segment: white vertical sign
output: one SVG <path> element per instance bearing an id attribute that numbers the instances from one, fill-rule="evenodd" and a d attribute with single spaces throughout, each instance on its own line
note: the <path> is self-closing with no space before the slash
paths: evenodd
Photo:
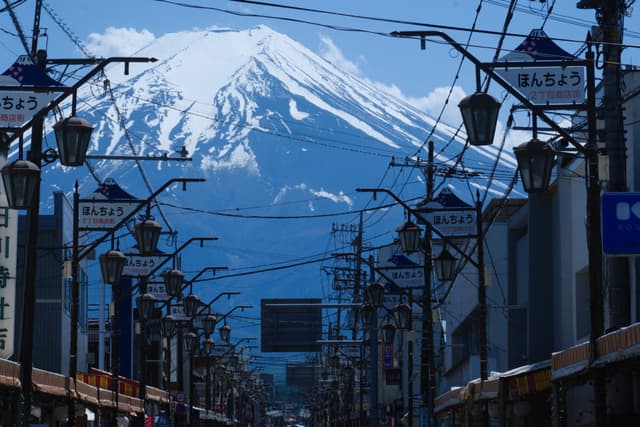
<path id="1" fill-rule="evenodd" d="M 13 355 L 14 351 L 14 347 L 16 288 L 17 253 L 17 211 L 7 208 L 7 202 L 5 193 L 0 191 L 0 357 L 7 359 Z M 1 159 L 0 163 L 4 163 L 6 159 Z"/>

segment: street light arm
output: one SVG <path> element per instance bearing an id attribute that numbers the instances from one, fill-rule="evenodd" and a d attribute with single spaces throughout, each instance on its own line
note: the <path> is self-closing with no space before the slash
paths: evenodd
<path id="1" fill-rule="evenodd" d="M 242 338 L 235 343 L 234 344 L 230 344 L 228 349 L 226 349 L 224 353 L 221 356 L 221 357 L 227 354 L 232 351 L 240 344 L 245 341 L 254 341 L 257 339 L 254 337 L 245 337 L 243 338 Z"/>
<path id="2" fill-rule="evenodd" d="M 168 256 L 148 273 L 145 277 L 150 277 L 162 267 L 170 260 L 172 259 L 185 248 L 194 241 L 199 242 L 202 248 L 204 241 L 215 241 L 219 239 L 216 237 L 192 237 L 182 244 L 178 249 Z"/>
<path id="3" fill-rule="evenodd" d="M 120 62 L 125 63 L 125 74 L 128 74 L 129 63 L 143 63 L 156 62 L 158 58 L 148 57 L 111 57 L 103 60 L 94 68 L 75 83 L 71 88 L 67 89 L 47 106 L 42 109 L 30 120 L 23 125 L 12 135 L 8 139 L 6 143 L 8 145 L 33 126 L 35 120 L 39 117 L 43 117 L 54 109 L 70 95 L 75 95 L 80 86 L 87 82 L 107 66 L 113 63 Z M 73 114 L 75 114 L 75 99 L 72 106 Z"/>
<path id="4" fill-rule="evenodd" d="M 471 263 L 474 267 L 478 268 L 480 267 L 479 263 L 462 250 L 447 237 L 424 218 L 420 217 L 421 220 L 429 223 L 431 232 L 432 231 L 441 239 L 451 247 L 464 258 L 467 262 Z M 381 192 L 386 194 L 393 198 L 398 203 L 404 207 L 410 214 L 418 218 L 416 211 L 403 200 L 390 190 L 385 188 L 356 188 L 356 192 L 367 192 L 374 193 L 374 199 L 377 192 Z M 477 212 L 478 222 L 480 219 L 481 212 Z M 480 208 L 476 209 L 480 211 Z"/>
<path id="5" fill-rule="evenodd" d="M 208 266 L 199 271 L 191 280 L 185 281 L 185 284 L 182 286 L 181 291 L 183 291 L 188 287 L 192 286 L 195 281 L 207 271 L 212 271 L 214 276 L 215 276 L 217 270 L 226 270 L 229 268 L 225 266 Z"/>
<path id="6" fill-rule="evenodd" d="M 205 305 L 193 316 L 191 320 L 194 320 L 198 315 L 203 314 L 205 310 L 209 309 L 217 300 L 223 296 L 227 296 L 229 298 L 233 295 L 238 295 L 241 293 L 239 292 L 222 292 Z M 219 318 L 218 321 L 220 320 Z"/>
<path id="7" fill-rule="evenodd" d="M 395 281 L 368 260 L 363 257 L 359 254 L 354 252 L 348 252 L 344 253 L 333 253 L 332 256 L 337 257 L 355 257 L 372 269 L 386 280 L 391 283 L 395 285 L 409 298 L 411 302 L 416 304 L 421 307 L 421 302 L 412 297 L 411 294 L 407 293 L 405 289 L 397 284 Z"/>
<path id="8" fill-rule="evenodd" d="M 204 182 L 204 178 L 173 178 L 165 183 L 148 198 L 142 202 L 106 233 L 95 241 L 81 253 L 80 253 L 77 260 L 81 260 L 94 250 L 118 229 L 137 214 L 141 210 L 145 207 L 168 187 L 176 182 L 182 182 L 184 186 L 189 182 Z M 74 220 L 78 220 L 75 217 Z"/>
<path id="9" fill-rule="evenodd" d="M 488 65 L 482 62 L 447 34 L 440 31 L 429 30 L 425 31 L 394 31 L 390 35 L 394 37 L 419 37 L 421 42 L 422 49 L 424 49 L 426 37 L 438 37 L 442 39 L 476 66 L 477 84 L 479 87 L 479 69 L 483 72 L 513 96 L 527 108 L 534 112 L 534 114 L 551 127 L 576 148 L 580 153 L 585 154 L 587 150 L 570 134 L 544 113 L 544 107 L 537 106 L 532 103 L 524 96 L 517 91 Z M 578 61 L 574 60 L 562 61 L 557 61 L 563 65 L 586 65 L 588 68 L 593 66 L 593 54 L 589 51 L 587 54 L 587 61 Z M 584 106 L 583 109 L 590 109 L 592 106 Z M 573 108 L 578 108 L 581 106 L 577 105 Z"/>
<path id="10" fill-rule="evenodd" d="M 233 313 L 236 309 L 241 309 L 241 310 L 253 308 L 255 307 L 252 305 L 239 305 L 234 307 L 229 311 L 218 319 L 218 321 L 225 319 Z"/>

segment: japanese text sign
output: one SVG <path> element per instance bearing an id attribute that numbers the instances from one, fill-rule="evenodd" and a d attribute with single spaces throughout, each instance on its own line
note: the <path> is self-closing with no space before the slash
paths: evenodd
<path id="1" fill-rule="evenodd" d="M 91 229 L 95 230 L 110 229 L 116 225 L 140 206 L 140 202 L 134 201 L 116 201 L 92 200 L 81 200 L 79 203 L 79 211 L 78 224 L 79 228 L 84 230 Z"/>
<path id="2" fill-rule="evenodd" d="M 166 291 L 166 285 L 162 282 L 153 282 L 147 284 L 147 292 L 153 295 L 157 300 L 161 301 L 165 301 L 169 300 L 169 296 Z"/>
<path id="3" fill-rule="evenodd" d="M 0 207 L 0 358 L 8 359 L 13 355 L 14 351 L 15 320 L 16 314 L 15 308 L 16 300 L 16 262 L 17 252 L 16 248 L 17 242 L 17 212 L 6 207 Z M 6 200 L 3 194 L 1 204 L 6 206 Z"/>
<path id="4" fill-rule="evenodd" d="M 126 258 L 126 262 L 122 272 L 122 275 L 126 277 L 141 277 L 150 275 L 161 263 L 167 259 L 167 255 L 157 255 L 145 256 L 137 254 L 125 254 Z"/>
<path id="5" fill-rule="evenodd" d="M 417 211 L 417 216 L 422 220 L 429 223 L 434 228 L 438 230 L 443 235 L 448 237 L 453 236 L 474 236 L 477 232 L 477 215 L 475 209 L 438 209 L 430 210 Z"/>
<path id="6" fill-rule="evenodd" d="M 585 103 L 585 71 L 583 67 L 577 66 L 542 67 L 508 68 L 495 71 L 531 102 L 535 104 L 560 104 Z"/>
<path id="7" fill-rule="evenodd" d="M 54 97 L 54 93 L 15 91 L 0 91 L 0 128 L 11 127 L 18 127 L 33 118 L 33 116 L 48 105 Z"/>

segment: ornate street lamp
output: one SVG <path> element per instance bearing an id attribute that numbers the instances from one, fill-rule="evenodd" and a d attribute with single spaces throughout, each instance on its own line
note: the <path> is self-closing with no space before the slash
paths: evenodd
<path id="1" fill-rule="evenodd" d="M 200 300 L 195 294 L 190 294 L 183 298 L 183 304 L 184 312 L 187 317 L 192 317 L 196 316 L 200 304 Z"/>
<path id="2" fill-rule="evenodd" d="M 32 208 L 34 204 L 40 202 L 34 199 L 38 192 L 36 191 L 39 187 L 40 177 L 40 168 L 35 164 L 27 160 L 18 159 L 2 167 L 1 173 L 3 178 L 4 186 L 8 204 L 10 208 L 19 210 Z"/>
<path id="3" fill-rule="evenodd" d="M 329 371 L 327 366 L 323 366 L 321 372 L 321 376 L 322 380 L 326 381 L 328 379 L 329 375 Z"/>
<path id="4" fill-rule="evenodd" d="M 198 335 L 194 332 L 189 332 L 185 335 L 184 339 L 185 349 L 189 354 L 193 353 L 198 346 Z"/>
<path id="5" fill-rule="evenodd" d="M 208 355 L 212 355 L 215 347 L 215 343 L 213 339 L 209 338 L 206 338 L 203 342 L 203 349 L 205 354 Z"/>
<path id="6" fill-rule="evenodd" d="M 548 187 L 554 163 L 555 153 L 551 145 L 534 137 L 534 138 L 527 142 L 516 146 L 513 150 L 518 164 L 518 168 L 524 189 L 528 193 L 532 193 L 545 192 Z"/>
<path id="7" fill-rule="evenodd" d="M 231 327 L 229 326 L 225 323 L 224 325 L 219 328 L 219 330 L 220 340 L 224 343 L 229 343 L 231 330 Z"/>
<path id="8" fill-rule="evenodd" d="M 182 271 L 175 269 L 170 269 L 163 272 L 163 277 L 167 294 L 173 298 L 177 298 L 180 296 L 184 275 Z"/>
<path id="9" fill-rule="evenodd" d="M 147 319 L 151 318 L 156 302 L 156 297 L 149 293 L 145 293 L 137 298 L 136 300 L 140 313 L 141 319 Z"/>
<path id="10" fill-rule="evenodd" d="M 398 234 L 400 245 L 404 253 L 410 254 L 419 251 L 421 247 L 421 237 L 422 229 L 410 220 L 406 222 L 396 230 Z"/>
<path id="11" fill-rule="evenodd" d="M 500 106 L 500 102 L 492 96 L 484 92 L 478 91 L 462 99 L 458 105 L 462 115 L 463 121 L 467 134 L 469 142 L 472 146 L 488 145 L 492 144 L 495 132 Z"/>
<path id="12" fill-rule="evenodd" d="M 84 119 L 74 116 L 59 120 L 54 126 L 55 135 L 58 148 L 58 153 L 61 164 L 65 166 L 81 166 L 84 162 L 93 128 L 89 122 Z"/>
<path id="13" fill-rule="evenodd" d="M 218 378 L 222 378 L 225 376 L 226 372 L 226 367 L 224 364 L 220 363 L 215 369 L 215 374 Z"/>
<path id="14" fill-rule="evenodd" d="M 334 368 L 339 368 L 340 364 L 340 356 L 336 354 L 334 354 L 328 357 L 330 358 L 329 362 L 331 367 Z"/>
<path id="15" fill-rule="evenodd" d="M 368 285 L 365 291 L 368 303 L 375 308 L 381 308 L 384 303 L 384 286 L 379 282 L 374 282 Z"/>
<path id="16" fill-rule="evenodd" d="M 172 315 L 167 315 L 162 317 L 160 321 L 160 330 L 162 336 L 167 338 L 171 337 L 175 334 L 176 328 L 176 320 Z"/>
<path id="17" fill-rule="evenodd" d="M 103 282 L 116 286 L 119 284 L 122 272 L 127 260 L 126 256 L 121 251 L 114 249 L 112 249 L 99 256 Z"/>
<path id="18" fill-rule="evenodd" d="M 372 306 L 368 304 L 364 304 L 360 309 L 361 314 L 364 328 L 369 329 L 373 323 L 376 309 Z"/>
<path id="19" fill-rule="evenodd" d="M 382 329 L 383 331 L 383 335 L 385 343 L 393 343 L 394 341 L 395 336 L 396 328 L 392 323 L 388 322 L 383 325 Z"/>
<path id="20" fill-rule="evenodd" d="M 152 219 L 148 218 L 143 221 L 135 225 L 134 232 L 139 251 L 141 255 L 148 255 L 153 254 L 156 250 L 160 234 L 162 228 L 160 224 Z"/>
<path id="21" fill-rule="evenodd" d="M 348 380 L 349 380 L 353 377 L 354 373 L 354 369 L 352 365 L 350 364 L 348 364 L 344 366 L 343 371 L 344 374 L 347 379 Z"/>
<path id="22" fill-rule="evenodd" d="M 394 308 L 394 312 L 397 324 L 399 329 L 411 330 L 411 316 L 412 312 L 410 306 L 406 304 L 399 304 Z"/>
<path id="23" fill-rule="evenodd" d="M 237 353 L 233 353 L 229 356 L 229 360 L 231 365 L 234 369 L 238 369 L 240 364 L 240 358 L 238 354 Z"/>
<path id="24" fill-rule="evenodd" d="M 215 328 L 215 326 L 217 322 L 217 318 L 214 314 L 209 314 L 203 317 L 202 319 L 202 323 L 204 331 L 207 336 L 210 336 L 213 332 Z"/>
<path id="25" fill-rule="evenodd" d="M 456 259 L 444 245 L 443 249 L 440 253 L 434 260 L 434 265 L 439 282 L 440 281 L 452 281 L 455 277 L 456 269 L 456 265 L 457 257 Z"/>

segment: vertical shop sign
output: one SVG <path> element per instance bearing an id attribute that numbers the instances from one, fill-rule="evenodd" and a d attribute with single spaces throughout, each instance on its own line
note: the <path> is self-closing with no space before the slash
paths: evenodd
<path id="1" fill-rule="evenodd" d="M 0 358 L 8 359 L 13 355 L 14 351 L 15 314 L 16 292 L 16 282 L 15 277 L 17 265 L 16 255 L 17 233 L 17 218 L 16 211 L 12 210 L 7 207 L 6 197 L 3 192 L 0 196 Z"/>

